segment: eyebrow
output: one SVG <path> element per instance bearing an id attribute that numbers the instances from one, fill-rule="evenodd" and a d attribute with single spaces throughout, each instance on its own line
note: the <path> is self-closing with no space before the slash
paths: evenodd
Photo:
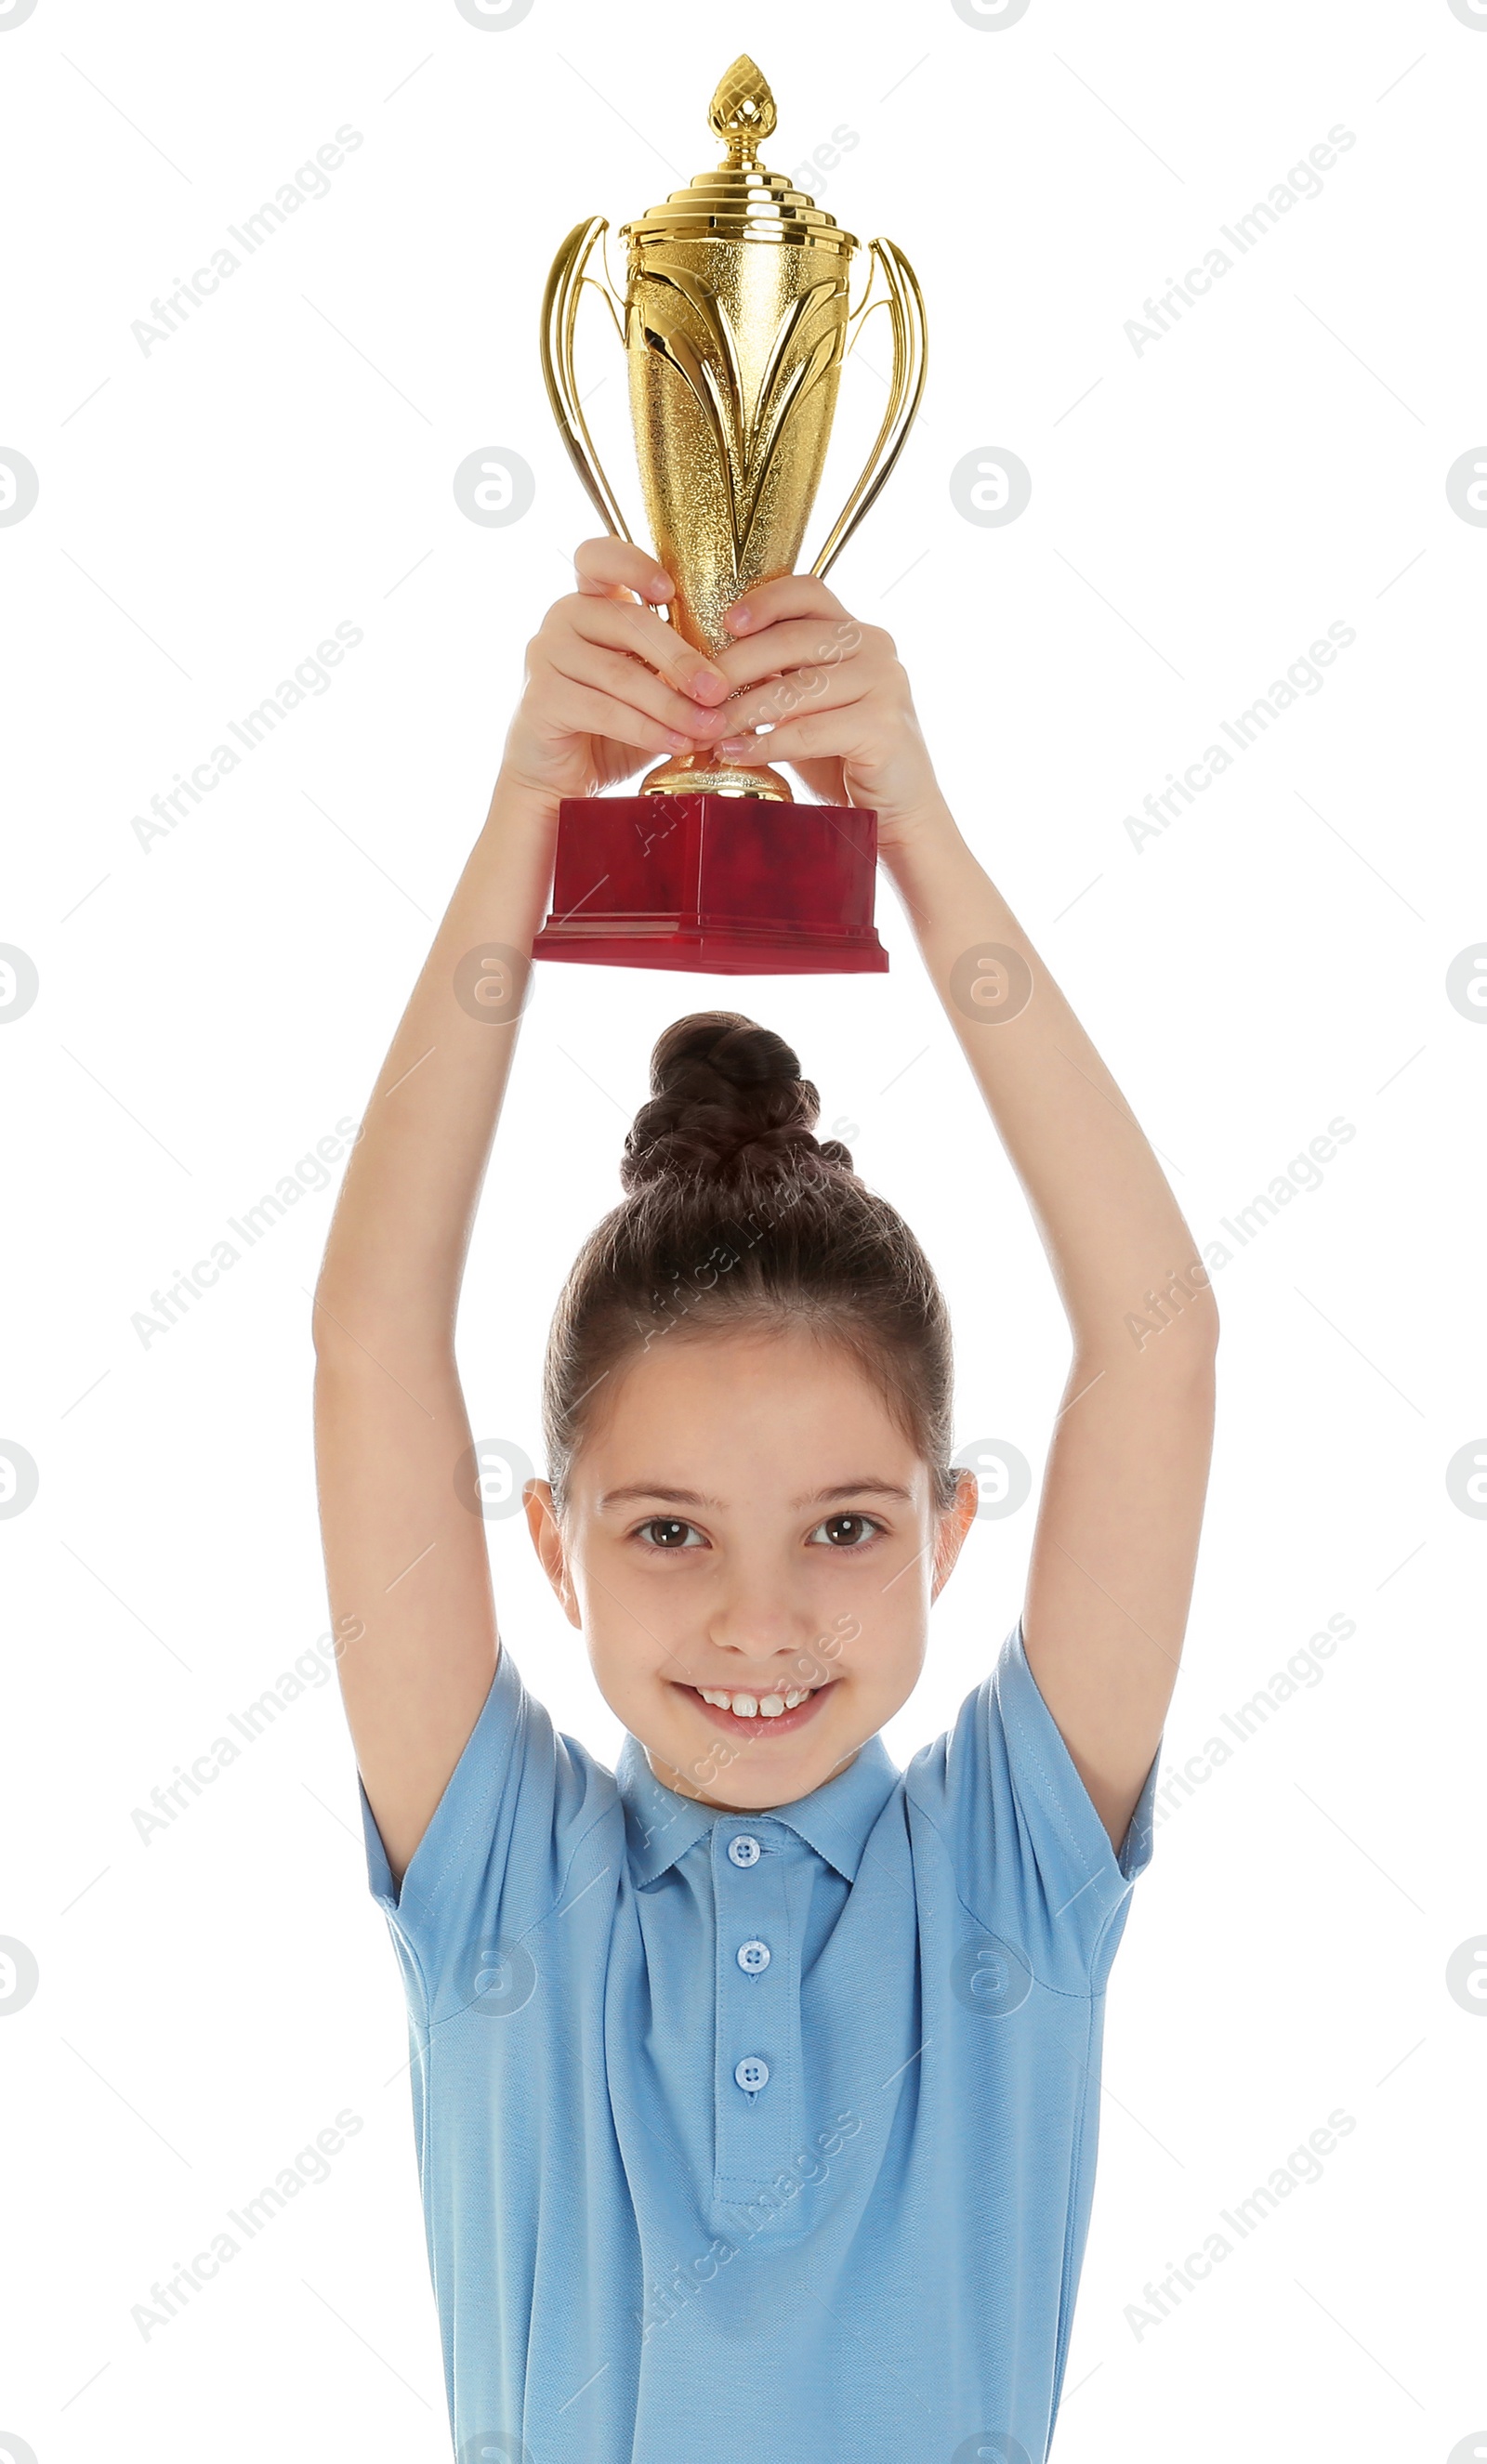
<path id="1" fill-rule="evenodd" d="M 597 1501 L 600 1512 L 624 1502 L 646 1500 L 697 1508 L 721 1509 L 724 1501 L 691 1490 L 660 1485 L 637 1484 L 604 1492 Z M 912 1492 L 906 1488 L 871 1476 L 843 1484 L 789 1501 L 792 1512 L 811 1506 L 824 1507 L 855 1497 L 870 1495 L 913 1504 Z"/>

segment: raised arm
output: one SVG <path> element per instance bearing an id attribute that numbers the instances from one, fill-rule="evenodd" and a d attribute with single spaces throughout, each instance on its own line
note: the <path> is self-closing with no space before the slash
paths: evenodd
<path id="1" fill-rule="evenodd" d="M 903 903 L 927 967 L 1033 1213 L 1069 1321 L 1074 1354 L 1044 1481 L 1023 1619 L 1029 1664 L 1113 1843 L 1120 1847 L 1158 1746 L 1176 1674 L 1188 1608 L 1211 1445 L 1216 1311 L 1193 1239 L 1145 1135 L 1037 953 L 960 832 L 940 793 L 892 641 L 851 619 L 823 583 L 800 576 L 762 585 L 742 602 L 737 642 L 720 661 L 736 688 L 735 724 L 772 724 L 761 752 L 792 763 L 822 797 L 877 808 L 880 857 Z"/>
<path id="2" fill-rule="evenodd" d="M 1045 1472 L 1023 1616 L 1028 1661 L 1114 1845 L 1120 1848 L 1158 1746 L 1176 1677 L 1189 1603 L 1211 1448 L 1217 1313 L 1195 1243 L 1147 1138 L 1037 953 L 939 802 L 885 858 L 938 991 L 1030 1202 L 1068 1316 L 1074 1353 Z"/>
<path id="3" fill-rule="evenodd" d="M 395 1880 L 400 1882 L 489 1692 L 499 1648 L 483 1523 L 456 1495 L 455 1473 L 472 1439 L 455 1365 L 455 1319 L 466 1253 L 519 1031 L 534 941 L 547 903 L 558 801 L 608 786 L 661 752 L 689 749 L 716 735 L 723 680 L 654 612 L 673 586 L 640 549 L 603 539 L 578 551 L 579 590 L 554 606 L 527 650 L 527 677 L 485 824 L 456 887 L 370 1097 L 331 1225 L 314 1304 L 316 1439 L 321 1516 L 332 1616 L 348 1623 L 339 1673 L 361 1773 Z"/>

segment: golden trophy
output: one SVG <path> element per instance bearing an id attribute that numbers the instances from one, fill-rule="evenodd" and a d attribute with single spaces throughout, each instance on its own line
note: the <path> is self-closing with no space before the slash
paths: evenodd
<path id="1" fill-rule="evenodd" d="M 548 396 L 569 456 L 609 532 L 632 539 L 585 422 L 574 363 L 577 312 L 586 286 L 602 292 L 626 348 L 640 483 L 656 557 L 677 585 L 667 613 L 685 640 L 711 655 L 729 645 L 722 611 L 755 583 L 794 571 L 826 458 L 843 358 L 875 306 L 889 305 L 894 346 L 887 405 L 868 461 L 810 571 L 826 575 L 897 463 L 923 390 L 925 340 L 922 299 L 911 267 L 891 240 L 873 240 L 868 288 L 855 310 L 848 298 L 856 240 L 757 156 L 777 123 L 773 94 L 753 60 L 741 55 L 712 97 L 708 125 L 728 149 L 721 163 L 620 230 L 630 253 L 623 299 L 588 270 L 608 222 L 592 216 L 570 231 L 554 261 L 543 302 L 542 357 Z M 719 973 L 883 972 L 888 962 L 873 923 L 877 816 L 861 808 L 795 803 L 787 780 L 771 768 L 724 761 L 706 749 L 663 762 L 633 796 L 563 800 L 551 914 L 534 945 L 534 957 Z"/>

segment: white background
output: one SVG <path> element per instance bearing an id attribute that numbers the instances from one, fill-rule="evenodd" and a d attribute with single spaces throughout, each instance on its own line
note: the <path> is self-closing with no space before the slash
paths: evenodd
<path id="1" fill-rule="evenodd" d="M 1018 24 L 974 28 L 945 1 L 642 10 L 539 0 L 522 24 L 477 30 L 447 0 L 262 0 L 254 10 L 42 0 L 0 36 L 0 143 L 9 270 L 1 439 L 40 474 L 35 510 L 0 533 L 8 845 L 2 938 L 34 959 L 40 997 L 5 1029 L 10 1253 L 1 1432 L 39 1464 L 36 1502 L 7 1522 L 0 1930 L 33 1951 L 40 1989 L 3 2021 L 5 2431 L 41 2459 L 447 2454 L 394 1958 L 366 1886 L 351 1758 L 333 1685 L 311 1693 L 147 1847 L 130 1816 L 326 1629 L 311 1468 L 308 1302 L 331 1196 L 310 1194 L 167 1333 L 143 1344 L 130 1320 L 344 1117 L 356 1117 L 487 800 L 527 640 L 593 519 L 550 426 L 535 341 L 546 265 L 582 214 L 622 222 L 717 159 L 703 119 L 715 78 L 746 47 L 775 83 L 784 170 L 846 126 L 857 139 L 816 193 L 851 231 L 898 239 L 926 292 L 933 360 L 922 417 L 896 476 L 832 579 L 852 609 L 896 633 L 954 810 L 1109 1058 L 1203 1242 L 1340 1116 L 1355 1137 L 1216 1278 L 1225 1332 L 1215 1482 L 1165 1767 L 1173 1771 L 1332 1615 L 1357 1626 L 1330 1663 L 1162 1826 L 1112 1982 L 1098 2195 L 1055 2450 L 1060 2464 L 1164 2455 L 1445 2461 L 1483 2426 L 1480 2096 L 1487 2028 L 1447 1991 L 1448 1958 L 1483 1930 L 1481 1523 L 1448 1498 L 1445 1464 L 1486 1428 L 1478 1298 L 1482 1029 L 1446 999 L 1449 961 L 1485 937 L 1478 760 L 1487 533 L 1451 509 L 1445 474 L 1487 434 L 1480 275 L 1487 33 L 1439 0 L 1033 1 Z M 572 1251 L 606 1207 L 655 1033 L 685 1008 L 739 1003 L 789 1037 L 868 1177 L 908 1213 L 947 1287 L 959 1338 L 958 1432 L 1043 1455 L 1066 1361 L 1061 1316 L 1023 1205 L 886 887 L 889 977 L 734 982 L 585 968 L 540 970 L 470 1267 L 460 1346 L 475 1425 L 541 1456 L 537 1379 L 547 1317 Z M 948 1721 L 1017 1615 L 1033 1507 L 975 1528 L 890 1748 L 900 1762 Z M 560 1726 L 609 1759 L 619 1732 L 514 1520 L 490 1526 L 502 1629 Z M 169 2324 L 142 2339 L 130 2310 L 345 2107 L 364 2124 L 331 2167 Z M 130 823 L 344 620 L 366 638 L 271 740 L 146 853 Z M 1357 641 L 1205 798 L 1138 853 L 1121 823 L 1338 621 Z M 130 327 L 345 123 L 364 137 L 330 181 L 166 341 L 143 352 Z M 1136 2334 L 1126 2309 L 1339 2107 L 1356 2123 L 1326 2164 L 1160 2324 Z M 1135 351 L 1124 325 L 1340 123 L 1356 144 L 1162 341 Z M 482 446 L 520 452 L 537 476 L 533 509 L 511 528 L 477 528 L 454 501 L 454 469 Z M 947 481 L 964 453 L 1004 447 L 1032 471 L 1032 503 L 1006 528 L 963 519 Z M 813 554 L 880 407 L 881 319 L 845 376 L 842 448 L 809 537 Z M 596 421 L 624 414 L 616 343 L 596 305 L 587 342 Z"/>

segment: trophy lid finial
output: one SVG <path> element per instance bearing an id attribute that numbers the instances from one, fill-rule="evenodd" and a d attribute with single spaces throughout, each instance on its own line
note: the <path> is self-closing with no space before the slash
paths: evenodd
<path id="1" fill-rule="evenodd" d="M 724 74 L 712 98 L 707 118 L 712 133 L 728 143 L 730 164 L 749 168 L 757 159 L 757 145 L 773 133 L 777 123 L 776 106 L 770 87 L 755 62 L 745 54 L 739 56 Z"/>
<path id="2" fill-rule="evenodd" d="M 859 243 L 783 172 L 769 170 L 758 159 L 757 146 L 773 134 L 778 121 L 775 99 L 766 78 L 746 53 L 735 59 L 716 87 L 708 111 L 709 129 L 729 147 L 723 161 L 619 230 L 633 253 L 653 244 L 668 247 L 680 239 L 730 245 L 742 240 L 830 250 L 850 258 Z"/>

